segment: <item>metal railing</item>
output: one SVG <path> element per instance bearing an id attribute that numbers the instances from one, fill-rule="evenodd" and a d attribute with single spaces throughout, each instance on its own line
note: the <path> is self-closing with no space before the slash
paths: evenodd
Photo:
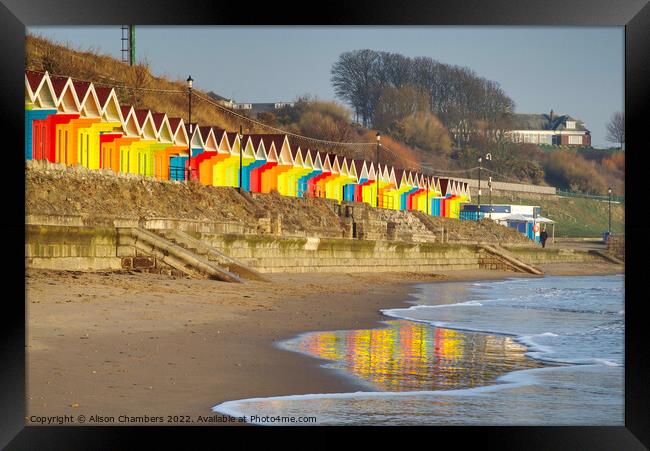
<path id="1" fill-rule="evenodd" d="M 475 221 L 478 219 L 483 219 L 486 217 L 485 212 L 469 211 L 460 211 L 459 215 L 459 219 L 462 220 L 468 220 Z"/>
<path id="2" fill-rule="evenodd" d="M 556 195 L 564 197 L 574 197 L 596 199 L 603 200 L 607 201 L 609 199 L 608 195 L 597 194 L 593 193 L 586 193 L 580 192 L 564 191 L 557 188 Z M 625 203 L 625 196 L 617 195 L 612 195 L 611 198 L 612 202 Z"/>

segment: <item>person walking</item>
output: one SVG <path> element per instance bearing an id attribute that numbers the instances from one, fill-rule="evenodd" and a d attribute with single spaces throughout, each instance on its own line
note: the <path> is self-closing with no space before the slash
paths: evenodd
<path id="1" fill-rule="evenodd" d="M 540 234 L 540 240 L 543 248 L 545 248 L 545 244 L 547 240 L 548 236 L 547 231 L 546 233 L 546 228 L 544 225 Z"/>

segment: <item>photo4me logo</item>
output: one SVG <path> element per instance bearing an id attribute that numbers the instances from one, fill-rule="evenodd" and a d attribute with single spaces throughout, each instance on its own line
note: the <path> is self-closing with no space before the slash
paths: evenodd
<path id="1" fill-rule="evenodd" d="M 262 416 L 258 415 L 250 415 L 250 422 L 256 424 L 275 424 L 298 423 L 317 423 L 317 418 L 312 416 L 282 416 L 278 415 L 274 416 L 266 415 Z"/>

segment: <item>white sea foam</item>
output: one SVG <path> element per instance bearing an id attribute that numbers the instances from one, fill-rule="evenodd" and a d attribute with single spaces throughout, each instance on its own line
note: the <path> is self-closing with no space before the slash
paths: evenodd
<path id="1" fill-rule="evenodd" d="M 371 418 L 391 425 L 398 416 L 392 411 L 399 406 L 398 412 L 408 411 L 413 423 L 452 424 L 503 424 L 498 421 L 510 421 L 514 424 L 567 424 L 622 424 L 623 412 L 622 382 L 624 313 L 620 278 L 616 276 L 593 278 L 580 276 L 533 279 L 512 279 L 504 283 L 473 286 L 463 302 L 435 305 L 416 305 L 400 309 L 387 309 L 380 311 L 387 317 L 428 324 L 434 327 L 509 336 L 526 348 L 526 355 L 537 360 L 563 365 L 517 371 L 503 375 L 493 385 L 453 390 L 388 392 L 368 391 L 349 393 L 297 395 L 229 401 L 213 407 L 213 411 L 234 416 L 242 416 L 258 410 L 273 412 L 325 412 L 325 424 L 363 423 Z M 420 302 L 431 302 L 423 296 L 436 297 L 436 285 L 424 287 L 418 297 Z M 444 404 L 459 407 L 454 410 L 445 410 Z M 289 341 L 298 343 L 307 333 Z M 279 345 L 285 349 L 297 350 L 295 346 Z M 392 398 L 405 400 L 399 403 L 390 402 Z M 450 400 L 439 404 L 441 398 Z M 369 400 L 365 405 L 358 400 Z"/>
<path id="2" fill-rule="evenodd" d="M 349 424 L 354 414 L 345 407 L 362 401 L 378 408 L 365 412 L 359 412 L 361 423 L 370 418 L 370 425 L 374 421 L 382 421 L 388 424 L 394 424 L 396 420 L 395 407 L 402 406 L 399 410 L 402 414 L 410 408 L 416 409 L 412 418 L 405 418 L 407 424 L 410 420 L 416 425 L 418 421 L 433 424 L 462 424 L 468 422 L 476 424 L 581 424 L 581 417 L 584 424 L 599 424 L 620 425 L 623 421 L 622 387 L 615 384 L 620 378 L 616 374 L 609 374 L 605 377 L 614 386 L 603 388 L 607 391 L 620 392 L 620 401 L 611 403 L 601 401 L 590 392 L 576 405 L 573 400 L 561 398 L 546 401 L 544 397 L 535 401 L 538 408 L 530 411 L 531 394 L 552 392 L 554 386 L 574 387 L 574 368 L 578 369 L 590 385 L 602 380 L 597 365 L 582 365 L 578 367 L 549 367 L 515 371 L 499 377 L 496 384 L 468 389 L 400 392 L 360 392 L 293 395 L 228 401 L 213 407 L 211 411 L 235 417 L 258 415 L 289 416 L 295 414 L 325 417 L 324 424 Z M 565 417 L 554 417 L 538 410 L 551 403 L 567 411 Z M 535 416 L 528 420 L 522 413 L 535 411 Z M 449 408 L 440 412 L 436 405 L 441 403 Z M 265 425 L 284 424 L 250 421 L 254 424 Z M 476 411 L 477 407 L 495 410 L 494 414 L 484 410 Z M 455 414 L 456 419 L 449 421 L 449 410 Z M 512 403 L 523 398 L 524 402 L 520 406 Z M 575 416 L 574 408 L 580 409 L 580 415 Z M 587 403 L 591 403 L 595 406 L 590 409 Z"/>
<path id="3" fill-rule="evenodd" d="M 602 341 L 622 339 L 623 323 L 621 319 L 603 321 L 603 316 L 616 315 L 619 319 L 625 311 L 617 308 L 622 302 L 621 280 L 616 276 L 597 278 L 590 276 L 581 276 L 576 278 L 510 279 L 507 284 L 495 287 L 491 290 L 508 296 L 490 296 L 491 300 L 475 299 L 459 303 L 432 305 L 418 305 L 403 309 L 388 309 L 380 311 L 386 316 L 425 323 L 434 326 L 462 331 L 511 336 L 528 348 L 527 355 L 532 358 L 547 362 L 570 364 L 600 364 L 614 366 L 622 366 L 622 358 L 615 349 L 600 349 L 609 344 Z M 601 342 L 592 340 L 589 336 L 605 337 Z M 473 310 L 477 306 L 482 306 L 482 310 Z M 597 286 L 589 285 L 597 282 Z"/>

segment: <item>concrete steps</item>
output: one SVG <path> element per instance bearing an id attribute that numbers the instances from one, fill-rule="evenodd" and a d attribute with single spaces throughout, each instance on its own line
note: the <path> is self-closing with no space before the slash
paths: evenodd
<path id="1" fill-rule="evenodd" d="M 588 252 L 592 254 L 597 255 L 607 261 L 614 264 L 623 265 L 626 263 L 622 260 L 613 255 L 600 250 L 589 250 Z"/>
<path id="2" fill-rule="evenodd" d="M 427 230 L 436 237 L 440 239 L 440 243 L 444 241 L 444 229 L 438 225 L 433 223 L 434 222 L 430 219 L 431 217 L 417 210 L 412 210 L 408 212 L 418 219 Z"/>
<path id="3" fill-rule="evenodd" d="M 194 278 L 203 278 L 231 282 L 241 282 L 240 277 L 224 269 L 214 262 L 197 253 L 176 244 L 148 230 L 136 227 L 118 228 L 118 240 L 120 246 L 130 246 L 142 253 L 155 257 L 170 266 Z"/>
<path id="4" fill-rule="evenodd" d="M 516 271 L 538 275 L 544 275 L 543 271 L 518 259 L 512 254 L 502 248 L 485 244 L 479 244 L 478 248 L 495 257 Z"/>
<path id="5" fill-rule="evenodd" d="M 241 262 L 228 256 L 211 246 L 195 238 L 188 234 L 177 229 L 158 229 L 152 231 L 170 242 L 204 258 L 210 262 L 213 262 L 220 267 L 225 269 L 229 272 L 235 274 L 241 278 L 259 281 L 269 281 L 262 274 Z"/>

